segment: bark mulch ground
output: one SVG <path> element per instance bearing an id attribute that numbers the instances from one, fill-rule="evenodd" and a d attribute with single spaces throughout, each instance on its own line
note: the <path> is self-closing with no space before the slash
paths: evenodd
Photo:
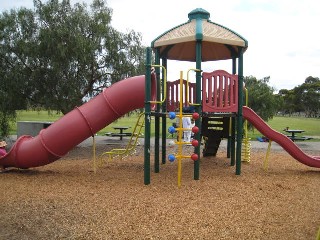
<path id="1" fill-rule="evenodd" d="M 0 175 L 1 188 L 0 201 L 0 239 L 152 239 L 311 239 L 315 239 L 320 225 L 320 170 L 302 165 L 284 151 L 271 152 L 268 172 L 262 169 L 265 151 L 252 151 L 250 163 L 243 163 L 241 176 L 235 175 L 235 167 L 230 166 L 230 160 L 226 158 L 225 150 L 219 151 L 217 156 L 202 158 L 200 168 L 200 180 L 193 180 L 193 161 L 188 159 L 182 161 L 182 186 L 177 188 L 177 162 L 161 165 L 160 173 L 151 173 L 151 185 L 143 185 L 143 150 L 141 146 L 134 156 L 123 159 L 115 159 L 102 165 L 94 174 L 91 147 L 76 147 L 67 155 L 54 163 L 41 167 L 24 170 L 12 169 Z M 112 146 L 97 146 L 97 154 L 101 153 Z"/>

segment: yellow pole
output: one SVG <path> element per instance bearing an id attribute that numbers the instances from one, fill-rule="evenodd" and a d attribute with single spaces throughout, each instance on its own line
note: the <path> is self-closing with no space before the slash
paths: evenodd
<path id="1" fill-rule="evenodd" d="M 179 130 L 178 154 L 177 159 L 178 157 L 178 187 L 182 186 L 181 185 L 182 166 L 181 160 L 182 152 L 182 134 L 183 128 L 182 123 L 182 119 L 183 113 L 182 115 L 183 103 L 183 71 L 180 71 L 180 92 L 179 101 L 180 99 L 179 106 Z"/>
<path id="2" fill-rule="evenodd" d="M 317 234 L 316 239 L 316 240 L 320 240 L 320 226 Z"/>
<path id="3" fill-rule="evenodd" d="M 264 162 L 263 167 L 265 171 L 268 169 L 268 160 L 271 148 L 272 140 L 269 140 L 269 142 L 266 155 Z"/>
<path id="4" fill-rule="evenodd" d="M 93 163 L 94 173 L 96 173 L 96 149 L 95 142 L 95 138 L 93 135 Z"/>

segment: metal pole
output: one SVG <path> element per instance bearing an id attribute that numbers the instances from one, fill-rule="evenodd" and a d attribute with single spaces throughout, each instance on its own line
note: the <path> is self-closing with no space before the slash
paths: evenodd
<path id="1" fill-rule="evenodd" d="M 149 46 L 146 50 L 146 72 L 145 95 L 145 123 L 144 152 L 144 184 L 146 185 L 150 184 L 151 180 L 150 179 L 150 143 L 151 121 L 151 102 L 150 104 L 151 98 L 151 49 Z"/>
<path id="2" fill-rule="evenodd" d="M 238 107 L 237 126 L 237 142 L 236 161 L 236 175 L 240 175 L 241 173 L 241 154 L 242 148 L 241 150 L 242 145 L 243 125 L 243 115 L 242 111 L 243 105 L 243 48 L 239 48 L 239 57 L 238 76 L 238 93 L 239 91 L 238 98 Z"/>
<path id="3" fill-rule="evenodd" d="M 160 169 L 160 165 L 159 167 L 160 162 L 159 158 L 160 153 L 159 152 L 160 144 L 159 140 L 160 136 L 160 118 L 158 114 L 157 114 L 154 116 L 155 120 L 155 133 L 154 152 L 155 150 L 154 159 L 154 169 L 155 173 L 159 173 Z M 159 68 L 155 68 L 156 74 L 157 83 L 157 87 L 156 92 L 157 92 L 156 96 L 156 100 L 159 101 L 161 100 L 161 94 L 164 94 L 163 93 L 163 86 L 164 84 L 162 80 L 162 85 L 161 87 L 160 74 L 160 70 Z M 158 65 L 159 65 L 160 61 L 158 51 L 156 53 L 155 60 L 155 64 Z M 159 103 L 157 103 L 156 108 L 156 112 L 158 113 L 160 112 L 161 104 Z M 162 93 L 160 91 L 162 88 Z M 163 78 L 163 73 L 162 76 Z"/>
<path id="4" fill-rule="evenodd" d="M 231 135 L 229 140 L 230 142 L 230 148 L 228 153 L 230 154 L 231 160 L 231 166 L 234 166 L 235 164 L 235 142 L 236 126 L 235 121 L 236 123 L 236 119 L 233 115 L 230 119 L 231 123 Z M 233 57 L 232 60 L 232 74 L 236 74 L 237 72 L 237 66 L 236 57 Z"/>
<path id="5" fill-rule="evenodd" d="M 194 154 L 195 152 L 198 156 L 198 160 L 194 162 L 194 180 L 199 180 L 200 178 L 200 146 L 201 141 L 200 137 L 201 133 L 201 118 L 198 118 L 195 122 L 196 126 L 200 127 L 199 128 L 199 132 L 195 134 L 195 139 L 198 140 L 199 144 L 196 148 L 195 146 Z M 201 117 L 201 105 L 201 87 L 202 83 L 201 72 L 196 71 L 196 104 L 200 104 L 196 106 L 196 113 L 197 111 Z M 196 69 L 202 70 L 201 69 L 201 65 L 202 57 L 201 59 L 202 54 L 202 50 L 201 45 L 202 47 L 202 43 L 201 41 L 197 41 L 196 46 Z"/>
<path id="6" fill-rule="evenodd" d="M 167 126 L 166 119 L 167 121 L 167 116 L 162 116 L 162 164 L 165 164 L 166 162 L 166 142 Z M 164 114 L 167 110 L 167 102 L 168 98 L 166 98 L 166 100 L 164 104 L 162 104 L 162 111 Z M 164 67 L 164 68 L 168 70 L 167 67 L 167 60 L 166 58 L 162 58 L 162 64 Z M 167 70 L 165 74 L 163 70 L 163 75 L 168 73 L 167 72 Z M 162 76 L 165 77 L 167 80 L 167 76 Z"/>

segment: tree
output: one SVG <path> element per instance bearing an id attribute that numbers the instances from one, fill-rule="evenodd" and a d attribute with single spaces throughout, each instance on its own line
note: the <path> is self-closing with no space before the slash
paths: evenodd
<path id="1" fill-rule="evenodd" d="M 319 115 L 320 109 L 320 82 L 319 78 L 315 78 L 311 76 L 309 76 L 301 86 L 295 87 L 300 90 L 301 94 L 300 96 L 301 104 L 305 113 L 307 117 L 316 117 Z"/>
<path id="2" fill-rule="evenodd" d="M 28 21 L 34 17 L 31 11 L 22 8 L 19 13 L 12 11 L 9 13 L 5 12 L 0 17 L 0 57 L 1 61 L 0 68 L 0 132 L 1 137 L 8 135 L 9 131 L 9 121 L 15 119 L 16 114 L 16 110 L 25 108 L 27 103 L 27 96 L 31 93 L 30 84 L 27 77 L 29 70 L 25 65 L 26 59 L 26 53 L 31 50 L 25 44 L 26 41 L 31 42 L 32 36 L 31 28 L 32 30 L 32 22 Z M 15 29 L 17 20 L 21 23 L 19 28 Z"/>
<path id="3" fill-rule="evenodd" d="M 319 115 L 320 107 L 320 82 L 319 78 L 315 78 L 311 76 L 306 78 L 304 83 L 290 90 L 283 89 L 279 91 L 279 95 L 283 102 L 281 109 L 284 113 L 291 115 L 293 113 L 299 113 L 304 112 L 307 117 L 316 117 Z"/>
<path id="4" fill-rule="evenodd" d="M 102 89 L 124 78 L 145 73 L 144 62 L 145 57 L 144 48 L 141 44 L 141 34 L 131 31 L 124 33 L 119 32 L 111 26 L 112 11 L 103 0 L 94 0 L 89 11 L 86 4 L 76 4 L 72 7 L 69 0 L 50 0 L 43 4 L 41 0 L 34 0 L 34 10 L 22 9 L 5 12 L 0 15 L 0 48 L 1 64 L 0 68 L 1 76 L 0 82 L 1 86 L 1 92 L 9 91 L 7 95 L 0 97 L 13 104 L 9 112 L 28 107 L 40 107 L 50 110 L 58 110 L 65 114 L 88 99 L 100 93 Z M 9 107 L 5 106 L 0 112 L 7 112 Z"/>
<path id="5" fill-rule="evenodd" d="M 281 89 L 277 95 L 278 98 L 280 103 L 281 103 L 279 106 L 279 111 L 280 111 L 284 114 L 288 114 L 291 116 L 296 110 L 296 104 L 295 106 L 296 100 L 296 96 L 294 91 L 293 90 Z"/>
<path id="6" fill-rule="evenodd" d="M 252 76 L 244 77 L 245 86 L 248 91 L 248 103 L 249 107 L 253 109 L 261 118 L 267 121 L 273 117 L 278 110 L 279 102 L 274 94 L 274 89 L 268 85 L 270 77 L 266 77 L 260 80 L 259 80 Z"/>

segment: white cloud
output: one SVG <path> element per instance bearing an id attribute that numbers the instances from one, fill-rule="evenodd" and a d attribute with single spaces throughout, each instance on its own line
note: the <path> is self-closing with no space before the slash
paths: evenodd
<path id="1" fill-rule="evenodd" d="M 305 78 L 309 76 L 320 77 L 320 33 L 317 25 L 320 21 L 320 12 L 317 1 L 311 0 L 234 0 L 227 1 L 209 0 L 169 0 L 155 1 L 139 0 L 135 1 L 129 0 L 109 0 L 107 5 L 113 9 L 113 18 L 112 25 L 120 31 L 132 30 L 142 33 L 144 45 L 149 45 L 156 37 L 174 27 L 187 21 L 189 12 L 196 8 L 202 8 L 210 12 L 210 20 L 233 30 L 248 40 L 249 46 L 247 51 L 244 55 L 244 74 L 262 78 L 270 75 L 270 84 L 279 90 L 283 88 L 290 89 L 304 82 Z M 8 1 L 0 1 L 0 9 L 8 10 L 12 7 L 22 6 L 33 7 L 32 0 Z M 179 78 L 179 71 L 195 67 L 193 63 L 169 65 L 168 73 L 175 79 Z M 205 70 L 210 71 L 221 67 L 230 72 L 231 67 L 225 61 L 221 63 L 214 62 L 204 65 Z M 91 0 L 84 1 L 91 4 Z"/>

